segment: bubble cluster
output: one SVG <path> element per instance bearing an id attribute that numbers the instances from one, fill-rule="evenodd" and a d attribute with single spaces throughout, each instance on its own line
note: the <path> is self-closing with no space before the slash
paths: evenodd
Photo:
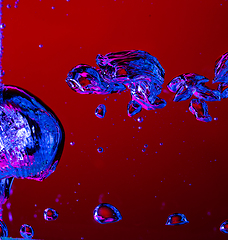
<path id="1" fill-rule="evenodd" d="M 189 109 L 192 114 L 194 114 L 197 120 L 205 122 L 209 122 L 212 121 L 212 117 L 208 114 L 208 107 L 205 101 L 220 101 L 220 100 L 228 97 L 228 52 L 220 57 L 216 62 L 215 68 L 214 73 L 215 71 L 215 76 L 211 83 L 220 83 L 217 89 L 212 89 L 204 85 L 210 80 L 205 77 L 194 73 L 186 73 L 178 76 L 173 79 L 167 86 L 170 91 L 175 93 L 174 102 L 184 101 L 189 99 L 193 96 L 197 98 L 190 101 Z"/>
<path id="2" fill-rule="evenodd" d="M 68 74 L 66 81 L 70 88 L 80 94 L 108 94 L 121 92 L 128 88 L 130 89 L 132 99 L 128 105 L 128 115 L 132 116 L 141 111 L 142 108 L 149 110 L 154 110 L 158 108 L 163 108 L 166 104 L 165 100 L 159 98 L 158 96 L 161 92 L 162 85 L 164 82 L 164 76 L 165 72 L 157 59 L 145 51 L 135 50 L 128 51 L 125 51 L 113 53 L 109 53 L 105 55 L 98 54 L 96 58 L 96 62 L 99 67 L 99 69 L 83 64 L 75 66 Z"/>

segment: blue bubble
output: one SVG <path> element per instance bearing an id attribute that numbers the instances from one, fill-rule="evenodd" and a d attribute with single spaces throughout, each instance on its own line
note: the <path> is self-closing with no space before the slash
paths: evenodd
<path id="1" fill-rule="evenodd" d="M 94 219 L 99 223 L 104 224 L 109 223 L 113 223 L 121 220 L 122 218 L 121 214 L 120 214 L 119 210 L 110 204 L 104 203 L 100 204 L 95 208 L 93 215 L 94 215 Z"/>
<path id="2" fill-rule="evenodd" d="M 184 214 L 176 213 L 173 214 L 169 216 L 165 225 L 182 225 L 188 223 L 189 223 L 189 222 Z"/>
<path id="3" fill-rule="evenodd" d="M 103 148 L 101 147 L 100 147 L 97 149 L 98 153 L 102 153 L 103 152 Z"/>
<path id="4" fill-rule="evenodd" d="M 141 121 L 142 123 L 144 119 L 141 117 L 140 117 L 136 120 L 141 123 Z"/>
<path id="5" fill-rule="evenodd" d="M 220 231 L 227 234 L 228 232 L 228 220 L 224 221 L 220 226 Z"/>
<path id="6" fill-rule="evenodd" d="M 3 220 L 0 220 L 0 237 L 8 237 L 8 230 L 6 225 Z"/>
<path id="7" fill-rule="evenodd" d="M 157 59 L 145 51 L 135 50 L 131 50 L 129 51 L 124 51 L 112 53 L 109 53 L 105 55 L 98 54 L 96 58 L 96 62 L 99 68 L 99 69 L 83 64 L 75 66 L 68 74 L 66 81 L 69 87 L 76 92 L 82 94 L 104 94 L 119 93 L 129 88 L 131 92 L 131 100 L 128 105 L 128 115 L 132 116 L 140 112 L 142 108 L 149 110 L 154 110 L 158 108 L 162 108 L 166 106 L 166 101 L 157 97 L 161 92 L 165 72 Z M 135 109 L 130 109 L 133 103 Z M 138 106 L 135 107 L 137 102 Z"/>
<path id="8" fill-rule="evenodd" d="M 23 238 L 32 238 L 34 235 L 34 231 L 33 229 L 30 225 L 24 224 L 20 227 L 20 233 Z"/>
<path id="9" fill-rule="evenodd" d="M 106 113 L 106 109 L 105 105 L 101 104 L 96 108 L 95 113 L 95 115 L 99 118 L 104 118 Z"/>
<path id="10" fill-rule="evenodd" d="M 48 221 L 53 221 L 57 219 L 58 218 L 58 214 L 57 211 L 51 208 L 48 208 L 44 210 L 44 214 L 42 215 L 44 215 L 44 219 Z"/>
<path id="11" fill-rule="evenodd" d="M 32 179 L 41 181 L 54 172 L 59 161 L 62 153 L 64 142 L 64 131 L 60 122 L 54 112 L 35 96 L 28 92 L 17 87 L 9 86 L 4 86 L 3 93 L 3 101 L 0 106 L 0 128 L 1 126 L 0 136 L 2 143 L 0 153 L 1 160 L 0 175 L 0 179 L 6 179 L 11 177 Z"/>

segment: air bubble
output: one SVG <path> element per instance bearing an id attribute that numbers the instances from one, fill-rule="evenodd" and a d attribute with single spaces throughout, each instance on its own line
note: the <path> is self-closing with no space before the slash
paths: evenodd
<path id="1" fill-rule="evenodd" d="M 58 214 L 57 211 L 51 208 L 48 208 L 44 210 L 44 214 L 42 215 L 44 215 L 44 219 L 48 221 L 53 221 L 57 219 L 58 218 Z"/>
<path id="2" fill-rule="evenodd" d="M 3 220 L 0 220 L 0 237 L 8 237 L 8 230 L 6 225 Z"/>
<path id="3" fill-rule="evenodd" d="M 165 225 L 182 225 L 188 223 L 189 223 L 189 222 L 184 214 L 176 213 L 173 214 L 169 216 Z"/>
<path id="4" fill-rule="evenodd" d="M 228 232 L 228 220 L 224 221 L 220 226 L 220 231 L 227 234 Z"/>
<path id="5" fill-rule="evenodd" d="M 106 113 L 106 109 L 105 105 L 101 104 L 96 108 L 95 113 L 95 115 L 99 118 L 104 118 Z"/>
<path id="6" fill-rule="evenodd" d="M 141 117 L 140 117 L 136 120 L 141 123 L 141 121 L 142 123 L 144 119 Z"/>
<path id="7" fill-rule="evenodd" d="M 116 208 L 110 204 L 104 203 L 102 203 L 97 206 L 94 211 L 94 219 L 99 223 L 103 224 L 116 222 L 121 220 L 122 218 L 121 214 L 120 213 L 117 208 Z"/>
<path id="8" fill-rule="evenodd" d="M 103 152 L 103 148 L 101 147 L 100 147 L 97 149 L 98 153 L 102 153 Z"/>
<path id="9" fill-rule="evenodd" d="M 34 236 L 34 232 L 33 228 L 29 225 L 25 224 L 23 224 L 20 229 L 20 233 L 23 238 L 32 238 Z"/>
<path id="10" fill-rule="evenodd" d="M 3 23 L 1 24 L 0 25 L 0 29 L 4 29 L 6 26 L 7 25 Z"/>

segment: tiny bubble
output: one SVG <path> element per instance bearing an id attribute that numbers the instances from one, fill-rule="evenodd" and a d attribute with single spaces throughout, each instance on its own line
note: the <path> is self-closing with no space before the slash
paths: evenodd
<path id="1" fill-rule="evenodd" d="M 98 153 L 102 153 L 103 152 L 103 148 L 101 147 L 100 147 L 97 149 Z"/>
<path id="2" fill-rule="evenodd" d="M 12 221 L 13 220 L 12 213 L 10 212 L 8 213 L 9 221 Z"/>
<path id="3" fill-rule="evenodd" d="M 141 123 L 142 121 L 143 123 L 143 118 L 141 117 L 140 117 L 136 120 Z"/>
<path id="4" fill-rule="evenodd" d="M 11 203 L 9 201 L 6 205 L 7 209 L 10 209 L 11 205 Z"/>
<path id="5" fill-rule="evenodd" d="M 146 144 L 145 143 L 144 148 L 147 148 L 148 146 L 148 144 Z"/>
<path id="6" fill-rule="evenodd" d="M 72 146 L 75 145 L 75 142 L 70 142 L 71 147 Z"/>
<path id="7" fill-rule="evenodd" d="M 11 5 L 9 4 L 7 4 L 7 8 L 11 8 Z"/>
<path id="8" fill-rule="evenodd" d="M 52 5 L 52 9 L 55 9 L 54 5 L 53 7 Z"/>
<path id="9" fill-rule="evenodd" d="M 164 143 L 160 143 L 161 147 L 163 144 Z"/>
<path id="10" fill-rule="evenodd" d="M 138 129 L 142 129 L 142 127 L 138 127 Z"/>
<path id="11" fill-rule="evenodd" d="M 3 29 L 6 27 L 6 24 L 2 23 L 1 25 L 0 23 L 0 28 Z"/>
<path id="12" fill-rule="evenodd" d="M 147 150 L 144 148 L 143 147 L 142 152 L 145 152 Z"/>
<path id="13" fill-rule="evenodd" d="M 215 121 L 219 120 L 217 119 L 219 118 L 214 118 Z"/>
<path id="14" fill-rule="evenodd" d="M 40 43 L 39 48 L 42 48 L 44 46 L 41 44 Z"/>

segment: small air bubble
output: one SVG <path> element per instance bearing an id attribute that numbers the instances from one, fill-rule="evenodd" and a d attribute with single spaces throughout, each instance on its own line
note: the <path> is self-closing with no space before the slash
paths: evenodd
<path id="1" fill-rule="evenodd" d="M 103 152 L 103 148 L 101 147 L 100 147 L 97 149 L 98 153 L 102 153 Z"/>
<path id="2" fill-rule="evenodd" d="M 11 5 L 9 4 L 7 4 L 7 8 L 11 8 Z"/>
<path id="3" fill-rule="evenodd" d="M 0 25 L 0 29 L 4 29 L 6 26 L 7 25 L 3 23 L 1 24 Z"/>
<path id="4" fill-rule="evenodd" d="M 73 146 L 75 145 L 75 142 L 70 142 L 70 145 Z"/>
<path id="5" fill-rule="evenodd" d="M 20 233 L 23 238 L 32 238 L 34 234 L 34 230 L 33 229 L 30 225 L 24 224 L 23 224 L 20 229 Z"/>
<path id="6" fill-rule="evenodd" d="M 143 118 L 141 117 L 140 117 L 136 120 L 141 123 L 142 121 L 143 123 Z"/>

